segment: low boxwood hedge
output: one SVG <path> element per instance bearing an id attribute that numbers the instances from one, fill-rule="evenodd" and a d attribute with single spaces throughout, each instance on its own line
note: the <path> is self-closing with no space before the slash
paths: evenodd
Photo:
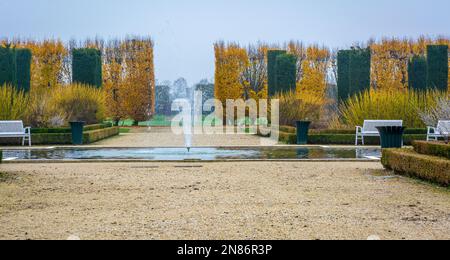
<path id="1" fill-rule="evenodd" d="M 120 131 L 118 127 L 111 127 L 109 128 L 99 129 L 97 130 L 84 132 L 83 135 L 83 140 L 84 144 L 88 144 L 96 142 L 113 136 L 119 135 Z"/>
<path id="2" fill-rule="evenodd" d="M 450 144 L 448 144 L 436 142 L 414 141 L 416 142 L 413 142 L 414 150 L 418 153 L 428 155 L 444 157 L 448 159 L 450 159 Z"/>
<path id="3" fill-rule="evenodd" d="M 67 127 L 63 128 L 34 128 L 31 130 L 32 134 L 52 134 L 71 133 L 71 131 L 70 127 Z M 100 124 L 88 125 L 84 126 L 84 131 L 91 131 L 108 128 L 112 127 L 112 124 L 108 123 L 104 123 L 106 124 Z"/>
<path id="4" fill-rule="evenodd" d="M 36 132 L 32 134 L 32 145 L 72 145 L 72 137 L 70 129 L 66 130 L 59 128 L 61 129 L 49 129 Z M 120 131 L 118 127 L 107 127 L 107 125 L 95 125 L 84 128 L 83 139 L 84 144 L 88 144 L 93 143 L 106 138 L 113 136 L 118 135 Z M 14 145 L 19 145 L 21 142 L 21 140 L 17 138 L 11 138 L 7 139 L 1 139 L 1 144 Z M 87 129 L 97 129 L 95 130 L 85 130 Z"/>
<path id="5" fill-rule="evenodd" d="M 321 130 L 311 129 L 309 134 L 316 134 L 320 135 L 327 134 L 351 135 L 355 135 L 356 129 L 325 129 Z M 410 135 L 426 135 L 427 133 L 427 129 L 417 128 L 419 129 L 413 128 L 409 129 L 405 129 L 405 134 Z M 279 129 L 280 132 L 292 133 L 295 134 L 296 132 L 296 128 L 291 126 L 280 126 Z"/>
<path id="6" fill-rule="evenodd" d="M 320 134 L 312 132 L 308 137 L 308 144 L 317 145 L 354 145 L 356 137 L 355 134 Z M 291 144 L 297 144 L 297 138 L 295 133 L 284 132 L 280 131 L 279 134 L 279 139 L 280 143 Z M 405 134 L 404 137 L 404 145 L 411 145 L 413 141 L 418 140 L 426 140 L 426 135 Z M 380 145 L 380 137 L 365 137 L 365 145 Z"/>
<path id="7" fill-rule="evenodd" d="M 397 174 L 420 178 L 425 180 L 434 182 L 447 187 L 450 185 L 450 161 L 449 159 L 416 153 L 413 149 L 383 149 L 382 163 L 385 168 L 390 170 L 394 170 Z"/>

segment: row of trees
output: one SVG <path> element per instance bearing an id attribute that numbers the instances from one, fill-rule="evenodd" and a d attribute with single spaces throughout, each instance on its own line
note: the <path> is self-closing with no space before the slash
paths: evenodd
<path id="1" fill-rule="evenodd" d="M 45 40 L 41 41 L 18 39 L 9 40 L 5 39 L 1 41 L 1 46 L 10 46 L 16 49 L 29 49 L 32 55 L 30 72 L 31 84 L 31 95 L 48 96 L 47 94 L 57 87 L 69 84 L 73 81 L 96 86 L 103 86 L 107 107 L 107 115 L 116 121 L 130 117 L 136 121 L 148 120 L 154 113 L 155 91 L 155 84 L 153 54 L 153 41 L 147 37 L 128 37 L 124 39 L 114 39 L 106 41 L 99 38 L 93 40 L 89 39 L 82 42 L 72 40 L 65 44 L 59 40 Z"/>
<path id="2" fill-rule="evenodd" d="M 292 41 L 283 45 L 273 45 L 261 43 L 244 47 L 234 43 L 226 44 L 222 42 L 215 43 L 216 71 L 215 75 L 216 91 L 216 97 L 221 100 L 240 98 L 264 98 L 276 93 L 278 88 L 277 83 L 276 69 L 277 57 L 285 64 L 296 62 L 296 90 L 299 97 L 306 96 L 325 97 L 327 92 L 327 87 L 336 85 L 338 80 L 338 55 L 340 51 L 317 45 L 307 45 L 301 42 Z M 409 87 L 408 63 L 415 57 L 426 57 L 428 45 L 445 45 L 450 46 L 450 38 L 441 37 L 435 38 L 423 37 L 416 39 L 385 38 L 379 41 L 370 40 L 366 43 L 356 43 L 352 51 L 342 51 L 343 55 L 352 56 L 355 65 L 362 62 L 366 63 L 368 58 L 370 75 L 360 84 L 368 85 L 363 88 L 405 90 Z M 357 59 L 357 55 L 352 55 L 358 51 L 365 59 Z M 282 88 L 292 88 L 289 86 L 282 86 Z M 279 77 L 284 77 L 278 73 Z M 349 88 L 349 93 L 353 92 Z"/>

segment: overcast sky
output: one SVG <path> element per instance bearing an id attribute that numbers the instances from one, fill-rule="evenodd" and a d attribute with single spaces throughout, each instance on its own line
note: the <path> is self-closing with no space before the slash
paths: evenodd
<path id="1" fill-rule="evenodd" d="M 214 60 L 213 43 L 219 40 L 232 41 L 244 44 L 259 42 L 280 43 L 293 39 L 313 43 L 325 44 L 331 47 L 347 47 L 356 42 L 384 36 L 416 37 L 422 34 L 431 36 L 442 35 L 450 36 L 450 0 L 379 0 L 375 1 L 365 0 L 358 1 L 352 0 L 0 0 L 0 37 L 22 36 L 41 39 L 47 37 L 59 38 L 66 41 L 71 38 L 82 39 L 88 37 L 100 36 L 105 38 L 132 35 L 150 35 L 155 41 L 155 60 L 156 76 L 160 81 L 171 80 L 183 76 L 192 84 L 204 78 L 212 79 L 214 75 Z"/>

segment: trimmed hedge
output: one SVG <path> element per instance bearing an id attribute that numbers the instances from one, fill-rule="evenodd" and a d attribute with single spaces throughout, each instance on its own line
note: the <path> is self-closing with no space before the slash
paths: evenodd
<path id="1" fill-rule="evenodd" d="M 359 94 L 365 91 L 370 89 L 371 69 L 371 48 L 361 49 L 353 50 L 350 54 L 350 60 L 349 69 L 350 77 L 349 75 L 350 85 L 349 93 L 351 97 L 352 96 Z"/>
<path id="2" fill-rule="evenodd" d="M 429 88 L 434 88 L 443 91 L 448 91 L 448 45 L 428 45 L 427 48 L 427 84 Z"/>
<path id="3" fill-rule="evenodd" d="M 350 67 L 350 55 L 351 51 L 349 50 L 342 50 L 338 52 L 337 60 L 338 68 L 338 78 L 337 82 L 338 90 L 338 98 L 340 102 L 342 101 L 346 101 L 350 96 L 350 71 L 349 73 Z"/>
<path id="4" fill-rule="evenodd" d="M 14 86 L 16 86 L 17 82 L 16 74 L 16 59 L 15 50 L 9 47 L 0 47 L 0 86 L 7 84 Z"/>
<path id="5" fill-rule="evenodd" d="M 355 135 L 356 129 L 327 129 L 319 130 L 311 129 L 309 134 L 340 134 Z M 427 129 L 423 128 L 411 128 L 405 130 L 405 134 L 408 135 L 426 135 L 427 133 Z M 279 129 L 282 132 L 292 133 L 295 134 L 296 132 L 296 128 L 291 126 L 280 126 Z"/>
<path id="6" fill-rule="evenodd" d="M 448 144 L 435 142 L 415 141 L 413 144 L 414 149 L 417 153 L 427 155 L 443 157 L 449 159 L 450 159 L 450 145 Z"/>
<path id="7" fill-rule="evenodd" d="M 317 145 L 354 145 L 356 137 L 355 134 L 335 134 L 317 133 L 311 132 L 308 137 L 308 144 Z M 287 144 L 296 144 L 297 140 L 296 133 L 292 133 L 280 131 L 279 134 L 279 142 Z M 426 140 L 426 135 L 420 134 L 404 134 L 404 145 L 412 145 L 413 141 L 420 140 Z M 365 145 L 380 145 L 380 137 L 365 137 Z"/>
<path id="8" fill-rule="evenodd" d="M 277 58 L 280 55 L 286 54 L 287 52 L 283 50 L 268 50 L 267 55 L 267 60 L 268 88 L 268 93 L 269 97 L 271 97 L 275 95 L 279 92 L 277 82 L 277 70 L 276 66 Z"/>
<path id="9" fill-rule="evenodd" d="M 409 89 L 419 91 L 423 91 L 427 90 L 427 61 L 426 57 L 416 55 L 411 58 L 408 64 L 408 73 Z"/>
<path id="10" fill-rule="evenodd" d="M 61 128 L 59 129 L 40 129 L 32 131 L 32 145 L 72 145 L 72 137 L 70 128 Z M 108 125 L 99 125 L 87 126 L 83 135 L 83 140 L 84 144 L 88 144 L 96 142 L 106 138 L 114 136 L 119 134 L 120 129 L 117 127 L 105 127 Z M 15 145 L 19 144 L 19 139 L 9 138 L 11 139 L 0 139 L 3 140 L 7 140 L 7 144 L 11 145 Z"/>
<path id="11" fill-rule="evenodd" d="M 31 50 L 27 49 L 17 49 L 16 52 L 16 71 L 17 89 L 25 92 L 29 92 L 30 91 L 31 73 L 31 68 L 32 54 Z"/>
<path id="12" fill-rule="evenodd" d="M 100 129 L 98 130 L 90 131 L 83 133 L 83 140 L 84 144 L 88 144 L 96 142 L 113 136 L 119 135 L 120 129 L 119 127 L 112 127 L 110 128 Z"/>
<path id="13" fill-rule="evenodd" d="M 340 101 L 345 101 L 349 98 L 366 90 L 370 89 L 370 81 L 371 59 L 371 52 L 370 47 L 366 49 L 342 50 L 338 52 L 337 63 L 338 61 L 338 97 Z"/>
<path id="14" fill-rule="evenodd" d="M 73 50 L 72 73 L 72 81 L 75 83 L 79 83 L 98 87 L 102 87 L 102 66 L 101 53 L 98 49 L 84 48 L 82 49 L 77 49 Z"/>
<path id="15" fill-rule="evenodd" d="M 277 72 L 276 81 L 276 87 L 277 85 L 276 93 L 282 93 L 291 91 L 295 91 L 296 87 L 297 67 L 297 59 L 295 55 L 289 54 L 282 54 L 277 56 L 276 61 L 276 74 Z"/>
<path id="16" fill-rule="evenodd" d="M 397 174 L 415 177 L 440 184 L 446 186 L 450 186 L 450 160 L 443 158 L 420 154 L 417 153 L 409 149 L 383 149 L 382 163 L 385 168 L 390 170 L 394 170 Z"/>

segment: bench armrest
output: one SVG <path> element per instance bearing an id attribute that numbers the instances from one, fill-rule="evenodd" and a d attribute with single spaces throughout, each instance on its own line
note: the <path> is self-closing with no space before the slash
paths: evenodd
<path id="1" fill-rule="evenodd" d="M 25 129 L 25 133 L 30 134 L 31 134 L 31 127 L 26 127 Z"/>
<path id="2" fill-rule="evenodd" d="M 362 133 L 363 128 L 360 126 L 356 126 L 356 131 L 357 135 L 358 133 Z"/>

